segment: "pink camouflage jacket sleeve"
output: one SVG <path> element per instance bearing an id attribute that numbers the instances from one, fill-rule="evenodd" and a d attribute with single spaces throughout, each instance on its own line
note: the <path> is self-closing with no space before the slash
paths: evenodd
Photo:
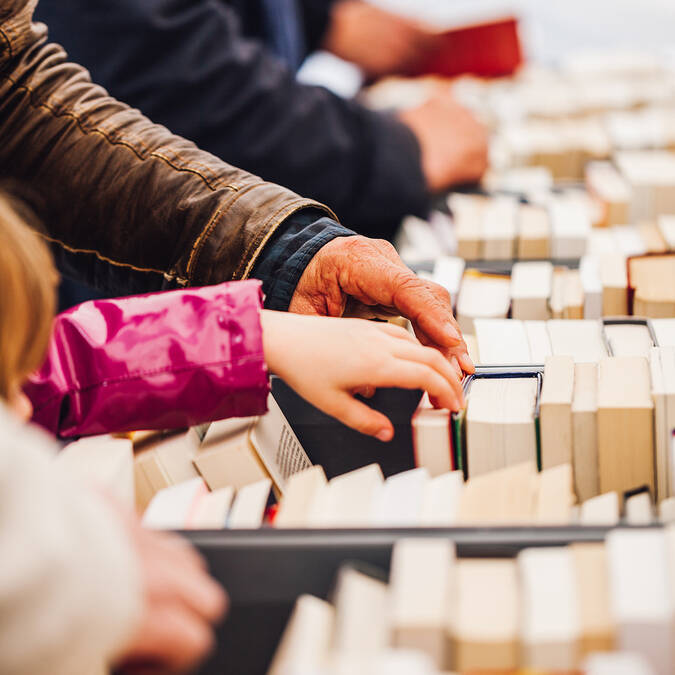
<path id="1" fill-rule="evenodd" d="M 24 390 L 34 406 L 34 422 L 62 438 L 132 430 L 182 428 L 209 421 L 228 417 L 258 415 L 265 412 L 269 383 L 263 351 L 260 317 L 262 294 L 259 281 L 239 281 L 201 288 L 193 288 L 118 299 L 87 302 L 56 316 L 46 362 L 30 379 Z"/>

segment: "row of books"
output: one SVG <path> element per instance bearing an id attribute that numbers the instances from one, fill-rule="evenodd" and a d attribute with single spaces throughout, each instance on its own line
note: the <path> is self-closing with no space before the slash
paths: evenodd
<path id="1" fill-rule="evenodd" d="M 298 598 L 267 675 L 333 674 L 340 673 L 431 675 L 452 670 L 457 673 L 534 671 L 543 673 L 582 672 L 592 675 L 668 675 L 675 660 L 672 636 L 675 625 L 675 530 L 615 530 L 608 535 L 606 542 L 524 550 L 514 559 L 458 559 L 452 542 L 442 538 L 400 539 L 394 546 L 389 575 L 353 563 L 340 569 L 330 601 L 307 595 Z"/>
<path id="2" fill-rule="evenodd" d="M 435 210 L 427 221 L 414 217 L 404 218 L 396 240 L 397 248 L 404 259 L 413 265 L 436 260 L 443 255 L 456 255 L 466 261 L 556 260 L 561 261 L 578 260 L 587 255 L 600 258 L 610 256 L 627 258 L 647 254 L 661 254 L 675 250 L 675 216 L 668 214 L 634 225 L 628 225 L 632 201 L 608 182 L 595 178 L 589 193 L 579 189 L 546 190 L 524 200 L 517 195 L 496 190 L 490 194 L 451 194 L 447 200 L 451 216 Z M 527 178 L 511 175 L 494 176 L 490 182 L 513 189 L 525 189 Z M 588 170 L 595 176 L 612 176 L 614 169 L 607 171 L 602 164 L 594 164 Z"/>
<path id="3" fill-rule="evenodd" d="M 210 491 L 202 478 L 192 479 L 158 491 L 142 516 L 145 526 L 161 529 L 201 530 L 277 528 L 323 530 L 330 529 L 435 528 L 502 526 L 581 526 L 612 527 L 624 522 L 630 525 L 644 525 L 675 522 L 675 498 L 664 499 L 655 510 L 648 486 L 620 493 L 615 490 L 587 498 L 577 506 L 572 465 L 568 463 L 538 471 L 535 461 L 526 461 L 464 480 L 463 471 L 448 471 L 434 475 L 438 463 L 401 472 L 385 479 L 378 464 L 370 464 L 328 480 L 321 466 L 312 466 L 291 476 L 275 503 L 271 507 L 271 481 L 266 479 L 236 489 L 230 486 Z"/>
<path id="4" fill-rule="evenodd" d="M 583 257 L 579 268 L 556 266 L 547 261 L 516 262 L 507 273 L 484 271 L 466 267 L 460 258 L 444 257 L 438 260 L 431 274 L 420 273 L 442 286 L 448 291 L 460 327 L 465 334 L 476 335 L 476 322 L 481 319 L 511 319 L 533 321 L 544 321 L 550 319 L 597 320 L 601 317 L 650 317 L 660 321 L 675 317 L 675 255 L 635 256 L 627 260 L 619 255 L 609 255 L 597 258 L 592 256 Z"/>

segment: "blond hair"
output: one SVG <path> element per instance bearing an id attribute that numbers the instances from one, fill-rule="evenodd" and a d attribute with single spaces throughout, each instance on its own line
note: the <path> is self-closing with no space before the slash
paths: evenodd
<path id="1" fill-rule="evenodd" d="M 14 386 L 19 385 L 27 376 L 41 365 L 44 360 L 55 310 L 57 275 L 47 246 L 37 233 L 28 226 L 7 196 L 0 193 L 0 398 L 7 400 Z"/>

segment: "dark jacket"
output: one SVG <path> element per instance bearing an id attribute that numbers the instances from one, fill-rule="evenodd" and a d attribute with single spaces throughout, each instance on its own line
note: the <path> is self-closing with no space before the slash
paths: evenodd
<path id="1" fill-rule="evenodd" d="M 95 81 L 102 83 L 116 97 L 140 108 L 148 116 L 230 162 L 329 205 L 348 226 L 370 236 L 390 236 L 401 217 L 409 213 L 425 215 L 429 201 L 422 172 L 417 140 L 407 127 L 390 116 L 372 112 L 355 102 L 342 100 L 325 89 L 297 84 L 292 73 L 264 44 L 268 36 L 258 0 L 40 0 L 38 17 L 48 23 L 51 36 L 66 47 L 70 57 L 89 68 Z M 331 2 L 327 0 L 299 0 L 304 13 L 306 45 L 311 48 L 321 41 Z"/>
<path id="2" fill-rule="evenodd" d="M 118 293 L 152 290 L 170 286 L 203 285 L 248 277 L 263 258 L 273 240 L 283 244 L 284 257 L 298 250 L 289 244 L 287 228 L 298 217 L 305 226 L 318 219 L 337 229 L 329 209 L 227 164 L 146 119 L 140 113 L 109 97 L 103 89 L 92 84 L 85 69 L 67 62 L 63 49 L 46 41 L 46 28 L 32 23 L 33 0 L 0 0 L 0 179 L 10 177 L 29 184 L 42 202 L 47 237 L 53 244 L 60 268 L 99 288 Z M 267 267 L 276 275 L 285 260 L 268 256 Z"/>

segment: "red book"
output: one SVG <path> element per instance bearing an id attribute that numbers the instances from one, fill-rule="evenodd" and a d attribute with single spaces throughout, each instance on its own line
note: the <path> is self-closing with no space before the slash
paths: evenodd
<path id="1" fill-rule="evenodd" d="M 411 75 L 428 75 L 433 74 L 449 77 L 468 74 L 484 77 L 494 77 L 510 75 L 523 63 L 523 52 L 518 31 L 518 20 L 512 16 L 500 19 L 466 26 L 446 31 L 439 35 L 439 46 L 414 71 Z"/>

